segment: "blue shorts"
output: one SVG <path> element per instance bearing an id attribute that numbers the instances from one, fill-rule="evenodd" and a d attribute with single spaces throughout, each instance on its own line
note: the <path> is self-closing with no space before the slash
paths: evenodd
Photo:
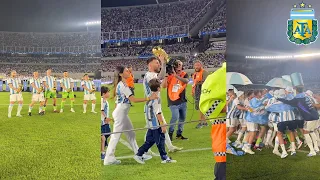
<path id="1" fill-rule="evenodd" d="M 285 121 L 283 122 L 279 122 L 277 125 L 279 133 L 280 132 L 284 134 L 285 134 L 285 132 L 286 130 L 293 131 L 296 129 L 296 122 L 294 121 Z"/>
<path id="2" fill-rule="evenodd" d="M 101 134 L 106 133 L 110 133 L 111 132 L 110 125 L 108 124 L 104 124 L 106 125 L 102 125 L 101 128 Z M 111 135 L 106 135 L 104 136 L 108 137 Z"/>

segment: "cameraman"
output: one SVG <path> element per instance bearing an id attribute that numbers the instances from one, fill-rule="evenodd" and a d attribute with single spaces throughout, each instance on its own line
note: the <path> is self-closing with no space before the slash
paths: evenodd
<path id="1" fill-rule="evenodd" d="M 186 116 L 187 101 L 186 98 L 186 87 L 189 82 L 189 77 L 187 73 L 183 71 L 183 67 L 182 69 L 183 64 L 180 60 L 176 60 L 173 64 L 172 73 L 168 71 L 169 75 L 165 76 L 164 81 L 162 84 L 163 88 L 167 88 L 167 91 L 168 105 L 170 109 L 172 114 L 172 118 L 171 119 L 170 124 L 177 123 L 175 122 L 179 119 L 179 123 L 185 122 Z M 179 124 L 176 136 L 176 139 L 187 140 L 188 138 L 182 136 L 183 128 L 184 124 Z M 175 127 L 175 125 L 171 125 L 169 129 L 169 135 L 172 142 L 172 137 Z"/>

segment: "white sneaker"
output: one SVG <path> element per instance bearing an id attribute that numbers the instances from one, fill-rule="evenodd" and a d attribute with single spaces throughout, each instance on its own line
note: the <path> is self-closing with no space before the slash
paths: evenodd
<path id="1" fill-rule="evenodd" d="M 184 148 L 175 147 L 177 146 L 172 146 L 169 150 L 169 152 L 173 152 L 180 151 Z"/>
<path id="2" fill-rule="evenodd" d="M 242 144 L 241 143 L 240 141 L 234 141 L 236 142 L 232 143 L 232 147 L 233 146 L 237 148 L 240 148 L 238 147 Z"/>
<path id="3" fill-rule="evenodd" d="M 311 152 L 306 156 L 310 157 L 315 156 L 317 155 L 315 151 Z"/>
<path id="4" fill-rule="evenodd" d="M 252 155 L 256 153 L 254 152 L 249 148 L 244 148 L 244 152 Z"/>
<path id="5" fill-rule="evenodd" d="M 87 113 L 85 112 L 87 111 L 83 111 L 83 114 Z"/>
<path id="6" fill-rule="evenodd" d="M 160 157 L 160 154 L 155 153 L 150 150 L 151 151 L 146 152 L 145 154 L 152 156 Z"/>
<path id="7" fill-rule="evenodd" d="M 296 151 L 292 151 L 291 154 L 291 156 L 295 156 L 296 155 Z"/>
<path id="8" fill-rule="evenodd" d="M 152 156 L 151 155 L 143 154 L 143 156 L 142 156 L 145 161 L 152 159 Z"/>
<path id="9" fill-rule="evenodd" d="M 96 114 L 98 112 L 92 111 L 91 112 L 91 113 L 95 113 Z"/>
<path id="10" fill-rule="evenodd" d="M 114 160 L 116 161 L 105 163 L 103 164 L 105 165 L 117 165 L 121 163 L 121 161 L 119 160 Z"/>
<path id="11" fill-rule="evenodd" d="M 60 113 L 63 113 L 63 109 L 60 109 Z"/>
<path id="12" fill-rule="evenodd" d="M 161 162 L 162 164 L 169 163 L 175 163 L 178 161 L 174 160 L 173 160 L 170 158 L 168 156 L 166 160 L 162 160 Z"/>
<path id="13" fill-rule="evenodd" d="M 8 114 L 8 118 L 11 118 L 11 114 Z"/>
<path id="14" fill-rule="evenodd" d="M 282 152 L 281 157 L 283 159 L 287 157 L 288 155 L 286 152 Z"/>
<path id="15" fill-rule="evenodd" d="M 70 111 L 74 113 L 75 112 L 73 108 L 72 107 Z"/>
<path id="16" fill-rule="evenodd" d="M 137 156 L 136 154 L 133 158 L 139 163 L 141 164 L 145 164 L 144 159 L 142 156 Z"/>
<path id="17" fill-rule="evenodd" d="M 22 115 L 18 114 L 17 113 L 16 117 L 22 117 Z"/>
<path id="18" fill-rule="evenodd" d="M 274 154 L 281 157 L 281 153 L 277 150 L 273 150 L 273 154 Z"/>

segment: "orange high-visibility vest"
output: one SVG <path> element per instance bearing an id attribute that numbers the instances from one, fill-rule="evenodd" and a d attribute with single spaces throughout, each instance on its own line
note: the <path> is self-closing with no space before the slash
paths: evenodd
<path id="1" fill-rule="evenodd" d="M 193 94 L 195 92 L 195 88 L 197 83 L 203 80 L 203 74 L 204 70 L 202 67 L 201 70 L 198 72 L 196 72 L 194 73 L 192 79 L 193 77 L 193 82 L 194 82 L 192 86 L 192 92 Z"/>
<path id="2" fill-rule="evenodd" d="M 180 97 L 180 95 L 186 87 L 187 85 L 187 84 L 182 82 L 176 78 L 175 79 L 174 75 L 170 75 L 168 78 L 168 95 L 171 101 L 175 101 L 179 99 Z M 182 77 L 183 78 L 186 74 L 186 72 L 182 71 L 180 75 L 180 77 Z M 177 87 L 178 85 L 178 89 L 175 89 L 175 91 L 173 91 L 176 85 Z"/>
<path id="3" fill-rule="evenodd" d="M 131 88 L 134 88 L 134 77 L 132 73 L 130 73 L 130 77 L 126 79 L 127 86 Z"/>

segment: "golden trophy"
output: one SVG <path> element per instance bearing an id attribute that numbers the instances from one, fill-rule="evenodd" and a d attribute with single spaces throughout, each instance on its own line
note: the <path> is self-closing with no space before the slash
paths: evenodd
<path id="1" fill-rule="evenodd" d="M 17 92 L 20 93 L 21 92 L 23 88 L 22 84 L 19 84 L 19 86 Z"/>
<path id="2" fill-rule="evenodd" d="M 41 90 L 37 92 L 39 94 L 43 92 L 43 87 L 38 88 Z"/>
<path id="3" fill-rule="evenodd" d="M 165 50 L 160 47 L 161 46 L 157 46 L 152 49 L 152 53 L 157 57 L 161 56 L 160 55 L 164 56 L 168 63 L 170 58 L 168 55 L 165 51 Z"/>
<path id="4" fill-rule="evenodd" d="M 95 93 L 96 89 L 95 90 L 95 85 L 92 86 L 91 94 Z"/>

